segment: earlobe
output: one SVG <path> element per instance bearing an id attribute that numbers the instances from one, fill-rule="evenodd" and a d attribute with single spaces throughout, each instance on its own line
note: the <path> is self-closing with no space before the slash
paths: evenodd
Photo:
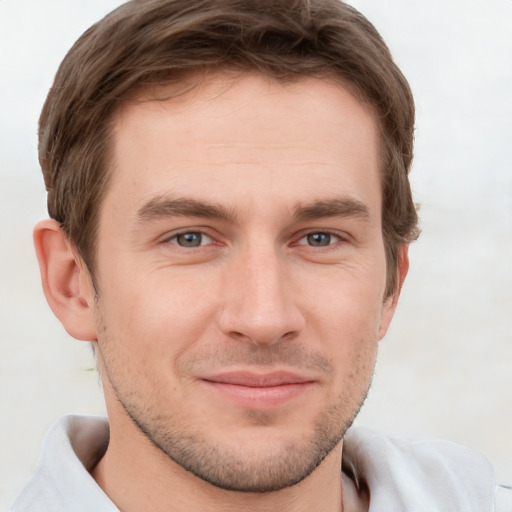
<path id="1" fill-rule="evenodd" d="M 399 252 L 398 257 L 397 280 L 394 293 L 384 301 L 379 332 L 379 340 L 384 337 L 390 324 L 396 310 L 401 290 L 409 269 L 408 246 L 404 245 L 398 248 Z"/>
<path id="2" fill-rule="evenodd" d="M 94 316 L 94 291 L 88 271 L 85 265 L 73 251 L 71 244 L 56 220 L 45 220 L 38 223 L 34 230 L 34 242 L 41 275 L 43 289 L 48 303 L 53 311 L 69 334 L 77 339 L 88 341 L 96 341 L 96 334 Z"/>

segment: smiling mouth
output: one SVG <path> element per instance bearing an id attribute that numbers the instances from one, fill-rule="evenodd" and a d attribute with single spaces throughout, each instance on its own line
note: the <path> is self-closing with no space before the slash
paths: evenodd
<path id="1" fill-rule="evenodd" d="M 202 383 L 211 391 L 222 398 L 227 399 L 244 407 L 255 409 L 265 409 L 277 407 L 302 395 L 315 385 L 315 381 L 311 378 L 288 372 L 275 372 L 264 374 L 258 374 L 250 372 L 228 372 L 201 379 Z"/>

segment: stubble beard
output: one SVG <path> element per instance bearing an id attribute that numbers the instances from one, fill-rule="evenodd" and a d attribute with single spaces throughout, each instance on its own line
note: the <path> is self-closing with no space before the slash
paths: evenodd
<path id="1" fill-rule="evenodd" d="M 303 438 L 282 443 L 268 453 L 255 452 L 245 445 L 242 450 L 229 446 L 229 439 L 213 441 L 193 425 L 193 419 L 178 418 L 170 412 L 163 413 L 137 388 L 121 393 L 115 373 L 102 355 L 104 375 L 108 380 L 116 399 L 136 427 L 154 446 L 182 468 L 217 488 L 246 493 L 265 493 L 284 489 L 302 481 L 312 473 L 341 441 L 362 407 L 371 385 L 375 361 L 374 356 L 370 367 L 366 366 L 373 356 L 357 358 L 356 368 L 352 368 L 346 387 L 318 416 L 309 435 L 305 434 Z M 267 348 L 248 356 L 246 350 L 236 356 L 254 364 L 273 364 L 280 360 L 298 366 L 308 358 L 310 366 L 326 369 L 331 365 L 320 355 L 304 358 L 300 347 L 283 347 L 272 351 Z M 253 416 L 254 424 L 265 426 L 270 416 L 260 411 L 249 411 Z M 109 344 L 106 334 L 106 326 L 100 321 L 104 347 Z M 207 361 L 212 359 L 211 355 L 203 353 L 203 359 Z M 227 358 L 233 362 L 233 351 Z"/>
<path id="2" fill-rule="evenodd" d="M 342 400 L 331 406 L 318 417 L 310 437 L 285 443 L 272 453 L 255 455 L 250 449 L 243 451 L 235 449 L 227 443 L 214 443 L 189 425 L 177 425 L 168 417 L 159 417 L 139 407 L 132 401 L 121 399 L 116 391 L 117 398 L 129 417 L 138 429 L 149 441 L 174 462 L 197 477 L 220 489 L 248 493 L 265 493 L 279 490 L 295 485 L 309 476 L 341 441 L 363 404 L 368 392 L 369 384 L 355 408 Z M 260 422 L 265 423 L 264 414 L 256 413 Z"/>

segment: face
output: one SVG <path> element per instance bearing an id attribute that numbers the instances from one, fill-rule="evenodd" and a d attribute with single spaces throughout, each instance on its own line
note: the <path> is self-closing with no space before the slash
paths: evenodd
<path id="1" fill-rule="evenodd" d="M 98 354 L 113 431 L 128 416 L 169 459 L 219 488 L 248 491 L 267 491 L 292 485 L 309 475 L 339 442 L 361 406 L 370 384 L 379 339 L 383 336 L 393 313 L 392 299 L 384 300 L 386 268 L 381 225 L 381 192 L 378 167 L 378 130 L 372 113 L 337 84 L 306 78 L 292 84 L 281 84 L 254 75 L 233 80 L 220 75 L 181 97 L 163 101 L 142 100 L 128 104 L 116 118 L 113 141 L 113 176 L 103 203 L 98 234 L 97 271 L 98 296 L 95 303 Z"/>

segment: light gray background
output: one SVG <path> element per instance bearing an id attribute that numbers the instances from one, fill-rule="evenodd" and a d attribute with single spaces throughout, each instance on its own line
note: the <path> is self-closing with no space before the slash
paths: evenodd
<path id="1" fill-rule="evenodd" d="M 422 237 L 411 249 L 411 270 L 393 326 L 382 344 L 373 390 L 358 421 L 398 435 L 443 437 L 471 446 L 483 453 L 494 463 L 499 481 L 512 483 L 512 0 L 429 0 L 353 0 L 353 4 L 365 13 L 383 34 L 414 90 L 418 110 L 416 156 L 412 181 L 417 200 L 422 203 Z M 70 339 L 51 314 L 42 294 L 30 235 L 34 223 L 45 216 L 45 196 L 36 158 L 36 120 L 60 59 L 82 31 L 117 4 L 118 0 L 0 0 L 0 341 L 1 345 L 0 372 L 0 509 L 5 510 L 32 470 L 45 429 L 60 415 L 69 412 L 101 414 L 104 408 L 98 378 L 88 345 Z"/>

